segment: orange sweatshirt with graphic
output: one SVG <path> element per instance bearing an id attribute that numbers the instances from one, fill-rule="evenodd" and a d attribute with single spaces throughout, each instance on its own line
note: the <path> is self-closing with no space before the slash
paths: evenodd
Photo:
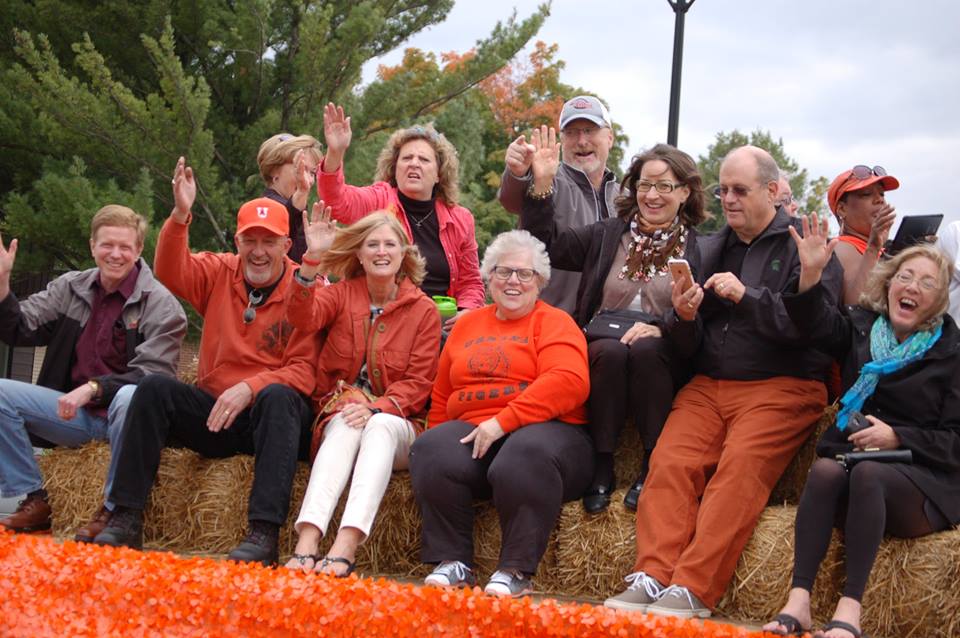
<path id="1" fill-rule="evenodd" d="M 196 386 L 215 397 L 240 382 L 246 382 L 256 396 L 265 386 L 275 383 L 284 384 L 309 398 L 317 380 L 315 369 L 319 337 L 315 331 L 294 330 L 286 318 L 285 295 L 291 285 L 296 264 L 286 258 L 286 268 L 279 284 L 262 306 L 257 308 L 254 320 L 247 325 L 242 319 L 248 300 L 240 257 L 232 253 L 190 252 L 188 245 L 188 226 L 168 217 L 158 237 L 154 268 L 155 275 L 174 294 L 191 304 L 204 319 L 201 341 Z"/>
<path id="2" fill-rule="evenodd" d="M 506 433 L 523 426 L 554 419 L 575 424 L 586 423 L 585 402 L 589 394 L 589 376 L 586 341 L 580 329 L 568 314 L 539 300 L 531 312 L 521 319 L 504 321 L 496 318 L 494 305 L 470 311 L 457 321 L 447 340 L 440 357 L 439 370 L 432 394 L 432 403 L 428 418 L 428 428 L 450 420 L 464 420 L 476 425 L 494 416 Z"/>

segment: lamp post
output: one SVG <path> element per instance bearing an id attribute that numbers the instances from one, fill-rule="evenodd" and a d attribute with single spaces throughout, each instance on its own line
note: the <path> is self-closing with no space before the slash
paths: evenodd
<path id="1" fill-rule="evenodd" d="M 685 15 L 695 0 L 667 0 L 675 14 L 675 23 L 673 53 L 673 59 L 667 141 L 669 145 L 677 146 L 679 110 L 682 63 L 684 25 Z"/>

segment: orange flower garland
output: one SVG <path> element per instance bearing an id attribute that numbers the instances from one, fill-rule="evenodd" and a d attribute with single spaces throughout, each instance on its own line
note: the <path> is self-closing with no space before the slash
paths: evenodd
<path id="1" fill-rule="evenodd" d="M 403 584 L 383 579 L 338 579 L 202 558 L 182 558 L 174 554 L 109 548 L 0 532 L 0 636 L 22 637 L 189 636 L 323 636 L 430 637 L 451 636 L 500 637 L 515 636 L 586 637 L 603 636 L 744 638 L 765 635 L 726 625 L 619 612 L 584 604 L 564 604 L 551 600 L 536 603 L 529 599 L 507 600 L 484 596 L 479 589 L 454 591 Z"/>

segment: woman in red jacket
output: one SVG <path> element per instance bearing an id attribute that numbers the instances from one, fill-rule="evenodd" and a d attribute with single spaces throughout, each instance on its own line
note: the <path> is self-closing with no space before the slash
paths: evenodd
<path id="1" fill-rule="evenodd" d="M 393 469 L 406 469 L 409 449 L 418 432 L 413 419 L 421 413 L 430 394 L 437 368 L 440 330 L 437 306 L 418 287 L 424 276 L 424 262 L 416 247 L 410 244 L 398 220 L 386 212 L 375 213 L 337 231 L 320 204 L 314 207 L 313 221 L 303 219 L 308 248 L 287 298 L 287 319 L 298 329 L 327 331 L 317 366 L 317 384 L 313 397 L 322 409 L 346 383 L 357 389 L 350 394 L 361 398 L 347 402 L 327 421 L 296 526 L 300 538 L 287 568 L 346 576 L 353 570 L 356 548 L 368 535 Z M 315 554 L 350 475 L 353 481 L 337 535 L 327 557 L 321 559 Z M 314 284 L 319 273 L 333 274 L 339 282 L 322 288 Z"/>
<path id="2" fill-rule="evenodd" d="M 485 301 L 483 285 L 481 280 L 473 217 L 469 210 L 456 204 L 459 196 L 458 177 L 459 165 L 456 150 L 448 140 L 430 125 L 397 130 L 390 138 L 379 156 L 374 184 L 364 187 L 349 186 L 344 181 L 343 158 L 352 138 L 350 118 L 345 116 L 343 109 L 330 103 L 324 110 L 324 135 L 329 149 L 317 172 L 318 196 L 332 208 L 333 218 L 342 223 L 352 223 L 373 211 L 387 209 L 398 218 L 408 239 L 418 247 L 426 262 L 426 274 L 421 287 L 428 296 L 441 295 L 454 297 L 460 310 L 481 307 Z"/>

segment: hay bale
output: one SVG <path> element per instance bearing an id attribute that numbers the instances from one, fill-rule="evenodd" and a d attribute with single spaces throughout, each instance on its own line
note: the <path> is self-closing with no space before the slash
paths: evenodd
<path id="1" fill-rule="evenodd" d="M 632 569 L 636 556 L 635 522 L 637 514 L 623 506 L 622 501 L 626 488 L 613 492 L 611 505 L 605 511 L 595 515 L 586 514 L 579 500 L 568 503 L 562 509 L 558 525 L 557 574 L 558 578 L 557 591 L 570 596 L 583 596 L 602 599 L 612 595 L 623 589 L 623 579 Z"/>
<path id="2" fill-rule="evenodd" d="M 37 459 L 52 508 L 52 532 L 58 536 L 72 536 L 75 530 L 89 521 L 103 503 L 103 488 L 110 457 L 109 444 L 98 441 L 89 443 L 79 448 L 57 448 L 46 451 Z"/>
<path id="3" fill-rule="evenodd" d="M 225 553 L 234 548 L 242 539 L 246 529 L 248 497 L 253 480 L 254 458 L 247 455 L 239 455 L 224 459 L 201 459 L 196 468 L 196 474 L 188 480 L 193 493 L 185 513 L 186 532 L 181 537 L 189 550 L 210 553 Z"/>
<path id="4" fill-rule="evenodd" d="M 960 635 L 960 592 L 957 585 L 960 580 L 960 528 L 914 539 L 886 538 L 879 549 L 864 596 L 863 628 L 870 636 L 947 638 Z M 832 609 L 836 599 L 829 602 Z"/>
<path id="5" fill-rule="evenodd" d="M 182 448 L 165 448 L 162 452 L 154 485 L 149 495 L 144 513 L 144 542 L 152 548 L 174 551 L 190 550 L 187 521 L 187 510 L 194 496 L 194 477 L 203 463 L 203 459 L 195 452 Z"/>
<path id="6" fill-rule="evenodd" d="M 398 471 L 393 473 L 384 495 L 370 535 L 358 550 L 358 564 L 362 564 L 366 573 L 380 574 L 385 573 L 408 576 L 419 576 L 429 573 L 430 567 L 423 564 L 420 560 L 420 550 L 422 523 L 419 511 L 413 492 L 409 473 L 405 471 Z M 342 498 L 341 505 L 345 505 L 346 498 Z"/>
<path id="7" fill-rule="evenodd" d="M 628 419 L 624 426 L 614 454 L 615 468 L 615 474 L 618 487 L 630 487 L 638 477 L 642 466 L 644 451 L 637 428 L 633 425 L 632 420 Z"/>
<path id="8" fill-rule="evenodd" d="M 792 576 L 796 506 L 766 507 L 740 558 L 733 578 L 718 606 L 718 611 L 725 616 L 753 623 L 767 622 L 775 616 L 785 604 Z M 831 543 L 814 584 L 812 595 L 813 615 L 817 623 L 829 618 L 840 591 L 840 570 L 842 566 L 842 550 L 838 532 L 834 531 Z"/>

